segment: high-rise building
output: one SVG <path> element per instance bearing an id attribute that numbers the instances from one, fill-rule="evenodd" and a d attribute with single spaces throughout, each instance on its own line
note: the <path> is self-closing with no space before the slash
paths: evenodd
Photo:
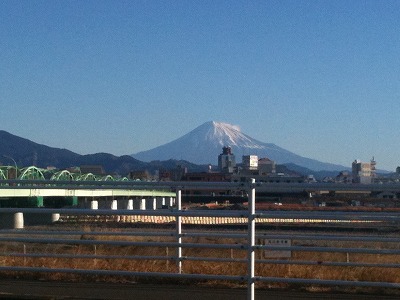
<path id="1" fill-rule="evenodd" d="M 369 163 L 362 162 L 359 160 L 355 160 L 352 164 L 352 171 L 353 181 L 354 183 L 358 183 L 367 184 L 372 183 L 372 179 L 375 177 L 376 163 L 376 162 L 373 157 Z"/>
<path id="2" fill-rule="evenodd" d="M 242 156 L 242 165 L 243 169 L 248 170 L 257 170 L 258 168 L 258 156 L 256 155 L 244 155 L 246 156 Z"/>
<path id="3" fill-rule="evenodd" d="M 222 173 L 233 173 L 236 166 L 235 156 L 232 152 L 231 148 L 229 147 L 223 147 L 223 151 L 218 157 L 218 166 Z"/>

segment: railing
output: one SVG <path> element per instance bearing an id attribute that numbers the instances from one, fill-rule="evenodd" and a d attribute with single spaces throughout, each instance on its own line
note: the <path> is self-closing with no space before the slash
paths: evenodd
<path id="1" fill-rule="evenodd" d="M 190 189 L 224 188 L 243 190 L 248 194 L 248 210 L 186 210 L 182 208 L 182 186 L 178 184 L 172 187 L 170 183 L 153 183 L 153 188 L 176 188 L 176 208 L 156 210 L 102 210 L 80 209 L 14 208 L 0 209 L 0 213 L 47 214 L 60 214 L 60 219 L 54 226 L 38 226 L 15 230 L 0 230 L 0 257 L 2 261 L 0 271 L 11 272 L 113 276 L 180 279 L 200 281 L 213 280 L 240 282 L 247 285 L 248 300 L 255 298 L 255 285 L 264 283 L 393 288 L 400 289 L 400 238 L 396 232 L 386 234 L 362 231 L 373 228 L 397 228 L 400 224 L 400 216 L 396 213 L 389 213 L 298 211 L 255 211 L 255 184 L 191 184 Z M 173 217 L 173 223 L 158 223 L 156 227 L 142 226 L 146 216 L 159 217 Z M 262 226 L 297 224 L 297 229 L 268 231 Z M 308 231 L 298 230 L 316 224 L 320 226 L 330 224 L 336 227 Z M 223 226 L 211 224 L 205 220 L 231 220 Z M 375 272 L 381 272 L 389 277 L 368 277 Z M 136 216 L 134 226 L 129 226 L 130 216 Z M 344 229 L 358 228 L 357 234 Z M 204 265 L 208 263 L 212 265 L 208 270 Z M 341 269 L 343 274 L 336 275 Z M 242 223 L 244 217 L 247 223 Z"/>

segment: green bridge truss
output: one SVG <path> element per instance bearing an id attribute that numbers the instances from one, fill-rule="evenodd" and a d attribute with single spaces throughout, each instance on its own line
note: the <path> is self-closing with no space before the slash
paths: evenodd
<path id="1" fill-rule="evenodd" d="M 32 166 L 21 168 L 16 168 L 16 166 L 0 166 L 0 180 L 39 180 L 64 181 L 128 181 L 128 177 L 119 178 L 109 175 L 98 176 L 91 173 L 81 173 L 80 170 L 76 172 L 71 172 L 67 170 L 51 170 L 35 167 L 37 166 Z M 58 207 L 73 206 L 77 205 L 77 196 L 65 197 L 49 197 L 35 196 L 33 197 L 22 197 L 2 198 L 0 202 L 0 207 Z"/>
<path id="2" fill-rule="evenodd" d="M 51 170 L 39 168 L 35 166 L 31 166 L 23 168 L 17 168 L 14 166 L 0 166 L 0 180 L 18 179 L 19 180 L 44 180 L 67 181 L 126 181 L 130 180 L 126 177 L 121 178 L 117 178 L 111 175 L 105 175 L 101 176 L 95 175 L 91 173 L 71 172 L 67 170 Z"/>

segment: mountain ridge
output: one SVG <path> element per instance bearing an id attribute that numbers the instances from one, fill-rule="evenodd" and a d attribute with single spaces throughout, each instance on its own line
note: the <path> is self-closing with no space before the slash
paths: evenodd
<path id="1" fill-rule="evenodd" d="M 170 169 L 179 166 L 187 167 L 191 171 L 203 171 L 207 170 L 207 166 L 196 165 L 190 162 L 180 160 L 156 161 L 148 163 L 140 161 L 128 155 L 117 156 L 107 153 L 100 153 L 81 155 L 66 149 L 52 147 L 36 143 L 28 139 L 17 136 L 0 129 L 0 162 L 6 165 L 13 165 L 13 159 L 20 168 L 34 165 L 41 168 L 46 168 L 49 166 L 53 166 L 59 169 L 63 169 L 76 166 L 89 165 L 102 165 L 105 171 L 109 174 L 115 174 L 126 175 L 132 171 L 139 171 L 146 170 L 154 172 L 160 169 Z"/>
<path id="2" fill-rule="evenodd" d="M 4 164 L 12 164 L 11 159 L 3 156 L 12 157 L 20 167 L 33 165 L 44 168 L 54 166 L 60 169 L 83 165 L 94 164 L 103 165 L 104 169 L 109 173 L 127 174 L 131 171 L 145 170 L 154 171 L 160 169 L 168 169 L 179 166 L 187 167 L 189 171 L 206 171 L 209 164 L 217 166 L 217 159 L 224 146 L 231 146 L 236 156 L 247 155 L 257 155 L 261 158 L 266 156 L 279 164 L 292 163 L 313 171 L 317 170 L 304 163 L 310 162 L 324 167 L 319 170 L 340 171 L 350 169 L 343 166 L 324 163 L 299 156 L 274 144 L 260 142 L 241 132 L 239 126 L 213 121 L 208 121 L 178 139 L 150 150 L 155 152 L 156 156 L 148 160 L 128 155 L 117 156 L 106 153 L 100 153 L 81 155 L 67 149 L 56 148 L 36 143 L 28 139 L 16 136 L 0 129 L 0 161 Z M 284 161 L 278 156 L 287 155 L 293 159 Z M 203 161 L 198 161 L 198 157 L 203 157 Z M 175 146 L 178 140 L 179 147 Z M 172 156 L 170 149 L 174 151 Z"/>
<path id="3" fill-rule="evenodd" d="M 309 169 L 313 171 L 341 171 L 349 168 L 341 165 L 323 162 L 298 155 L 274 144 L 261 142 L 240 131 L 240 127 L 228 123 L 212 121 L 208 121 L 179 138 L 165 144 L 146 151 L 141 151 L 131 156 L 142 161 L 152 161 L 156 157 L 161 160 L 172 159 L 183 159 L 198 164 L 216 164 L 218 156 L 224 146 L 230 146 L 236 157 L 243 155 L 257 155 L 260 157 L 267 157 L 279 164 L 292 163 Z"/>

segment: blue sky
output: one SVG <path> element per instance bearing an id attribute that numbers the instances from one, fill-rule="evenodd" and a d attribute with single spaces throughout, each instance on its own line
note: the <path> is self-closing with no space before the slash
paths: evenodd
<path id="1" fill-rule="evenodd" d="M 323 161 L 350 166 L 354 159 L 368 160 L 375 156 L 378 168 L 393 170 L 399 165 L 400 129 L 400 1 L 347 1 L 284 1 L 46 1 L 1 0 L 0 5 L 0 98 L 2 113 L 2 129 L 19 136 L 54 147 L 66 148 L 81 154 L 106 152 L 118 155 L 134 153 L 161 145 L 179 137 L 205 122 L 213 120 L 239 125 L 243 132 L 261 141 L 272 143 L 298 154 Z"/>

